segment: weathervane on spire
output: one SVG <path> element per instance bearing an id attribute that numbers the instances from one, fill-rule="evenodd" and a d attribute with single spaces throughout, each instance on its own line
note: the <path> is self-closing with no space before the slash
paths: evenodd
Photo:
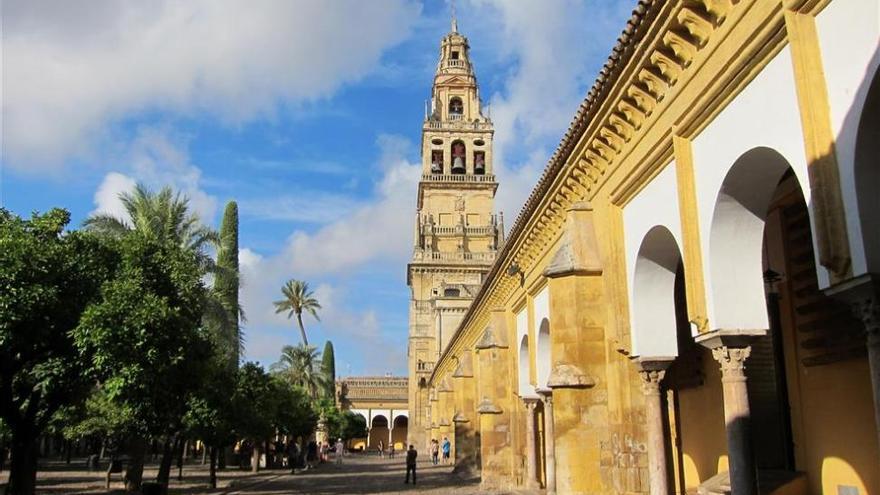
<path id="1" fill-rule="evenodd" d="M 451 32 L 456 33 L 458 32 L 457 25 L 456 15 L 455 10 L 455 0 L 450 0 L 451 8 Z"/>

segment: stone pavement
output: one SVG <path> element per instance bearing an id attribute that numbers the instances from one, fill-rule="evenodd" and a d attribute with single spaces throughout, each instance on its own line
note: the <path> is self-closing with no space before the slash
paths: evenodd
<path id="1" fill-rule="evenodd" d="M 226 492 L 229 495 L 268 495 L 296 493 L 307 493 L 311 495 L 372 494 L 390 493 L 395 494 L 444 494 L 453 493 L 462 495 L 487 493 L 479 490 L 479 478 L 464 479 L 452 473 L 451 466 L 434 466 L 425 461 L 418 463 L 418 485 L 405 484 L 405 461 L 402 456 L 392 459 L 380 459 L 375 455 L 355 455 L 345 456 L 343 465 L 338 466 L 331 462 L 309 471 L 299 471 L 294 475 L 281 475 L 264 482 Z"/>

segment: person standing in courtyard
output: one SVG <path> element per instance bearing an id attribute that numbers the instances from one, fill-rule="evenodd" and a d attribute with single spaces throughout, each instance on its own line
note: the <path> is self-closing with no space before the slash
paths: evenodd
<path id="1" fill-rule="evenodd" d="M 380 440 L 377 447 L 379 456 L 380 458 L 384 458 L 385 448 L 384 442 Z"/>
<path id="2" fill-rule="evenodd" d="M 406 454 L 406 477 L 405 484 L 409 484 L 410 474 L 412 472 L 412 483 L 416 485 L 416 461 L 418 453 L 414 447 L 414 445 L 410 444 Z"/>
<path id="3" fill-rule="evenodd" d="M 432 439 L 430 447 L 431 461 L 434 466 L 438 465 L 439 461 L 439 443 L 436 439 Z"/>
<path id="4" fill-rule="evenodd" d="M 443 442 L 441 447 L 442 449 L 442 460 L 444 465 L 448 463 L 450 458 L 451 448 L 451 444 L 447 437 L 444 437 Z"/>
<path id="5" fill-rule="evenodd" d="M 344 452 L 344 445 L 341 438 L 338 439 L 335 445 L 335 459 L 337 465 L 341 465 L 343 461 L 342 457 Z"/>

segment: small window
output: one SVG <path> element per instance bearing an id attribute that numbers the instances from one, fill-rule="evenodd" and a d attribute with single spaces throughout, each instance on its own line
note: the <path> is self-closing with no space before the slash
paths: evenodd
<path id="1" fill-rule="evenodd" d="M 460 290 L 456 288 L 448 288 L 444 289 L 444 297 L 460 297 Z"/>
<path id="2" fill-rule="evenodd" d="M 452 51 L 451 54 L 451 59 L 454 60 L 458 60 L 459 58 L 459 52 L 457 51 Z"/>

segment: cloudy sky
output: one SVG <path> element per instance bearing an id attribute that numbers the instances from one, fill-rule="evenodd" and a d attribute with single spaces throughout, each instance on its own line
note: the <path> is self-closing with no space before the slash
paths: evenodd
<path id="1" fill-rule="evenodd" d="M 70 209 L 75 227 L 94 211 L 121 213 L 117 195 L 140 181 L 154 189 L 168 184 L 185 193 L 204 222 L 217 226 L 225 202 L 235 199 L 240 205 L 242 299 L 248 317 L 246 358 L 268 365 L 277 360 L 282 345 L 298 343 L 294 322 L 274 313 L 272 303 L 286 278 L 309 280 L 323 306 L 320 322 L 305 318 L 312 343 L 335 342 L 338 374 L 405 373 L 408 294 L 404 269 L 411 252 L 411 220 L 414 211 L 421 123 L 438 55 L 439 40 L 449 29 L 449 4 L 441 1 L 381 0 L 142 1 L 130 0 L 2 0 L 2 118 L 0 122 L 0 205 L 22 215 L 58 206 Z M 497 205 L 512 222 L 631 13 L 636 0 L 462 0 L 456 6 L 460 31 L 469 38 L 482 94 L 496 125 L 495 166 L 500 184 Z"/>

